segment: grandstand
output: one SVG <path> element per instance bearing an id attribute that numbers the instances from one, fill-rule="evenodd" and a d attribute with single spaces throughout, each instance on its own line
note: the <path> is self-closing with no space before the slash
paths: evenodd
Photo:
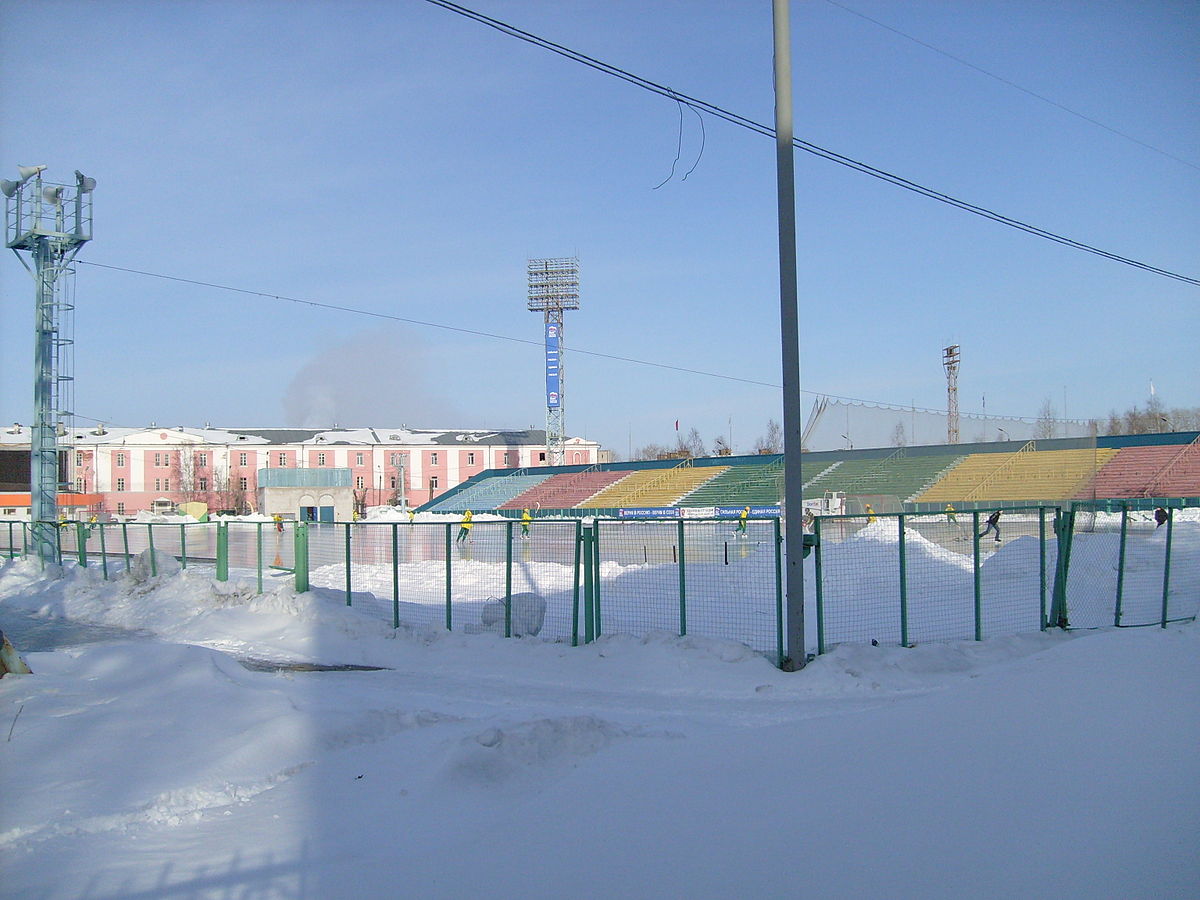
<path id="1" fill-rule="evenodd" d="M 580 505 L 589 498 L 630 474 L 629 470 L 617 470 L 603 471 L 592 468 L 581 472 L 563 473 L 557 474 L 525 491 L 497 507 L 503 509 L 542 508 L 561 509 L 571 508 Z"/>
<path id="2" fill-rule="evenodd" d="M 1099 469 L 1119 451 L 1112 449 L 1094 448 L 1037 451 L 1033 441 L 1013 454 L 972 454 L 915 499 L 919 502 L 953 502 L 995 500 L 1002 501 L 1063 500 L 1073 498 L 1090 483 Z"/>
<path id="3" fill-rule="evenodd" d="M 674 505 L 682 497 L 725 471 L 727 467 L 696 467 L 686 464 L 667 469 L 644 469 L 631 473 L 620 481 L 594 495 L 587 504 L 591 507 L 602 508 L 669 506 Z"/>
<path id="4" fill-rule="evenodd" d="M 707 507 L 722 505 L 774 505 L 779 503 L 783 494 L 783 456 L 773 455 L 764 463 L 729 466 L 714 478 L 700 485 L 680 499 L 677 505 L 690 508 Z"/>
<path id="5" fill-rule="evenodd" d="M 825 491 L 840 491 L 848 496 L 859 495 L 896 497 L 899 501 L 911 500 L 929 488 L 965 457 L 958 455 L 908 456 L 901 451 L 882 459 L 844 459 L 804 484 L 804 499 L 820 498 Z"/>
<path id="6" fill-rule="evenodd" d="M 999 503 L 1152 497 L 1200 497 L 1200 432 L 1052 439 L 1026 443 L 1004 442 L 805 453 L 803 463 L 805 499 L 821 498 L 827 491 L 845 494 L 850 511 L 870 501 L 876 510 L 938 511 L 948 502 L 963 510 Z M 699 511 L 721 506 L 773 506 L 781 504 L 783 492 L 783 456 L 774 454 L 685 460 L 658 460 L 482 474 L 421 509 L 446 512 L 497 510 L 511 515 L 525 506 L 577 515 L 609 514 L 618 509 L 677 506 Z"/>
<path id="7" fill-rule="evenodd" d="M 499 508 L 516 496 L 552 477 L 553 471 L 546 470 L 533 474 L 528 474 L 520 471 L 516 474 L 504 474 L 476 479 L 465 483 L 460 490 L 447 493 L 430 504 L 425 505 L 421 510 L 437 512 L 462 512 L 467 509 L 478 511 Z"/>

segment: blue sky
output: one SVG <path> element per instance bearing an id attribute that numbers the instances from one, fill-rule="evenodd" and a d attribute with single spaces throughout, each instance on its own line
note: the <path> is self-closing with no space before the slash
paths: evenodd
<path id="1" fill-rule="evenodd" d="M 39 163 L 66 180 L 76 167 L 97 179 L 94 238 L 79 259 L 538 341 L 540 318 L 525 309 L 525 259 L 579 254 L 583 307 L 566 318 L 567 429 L 619 450 L 674 439 L 674 421 L 747 450 L 782 406 L 779 389 L 571 353 L 572 347 L 780 384 L 773 141 L 714 119 L 701 120 L 670 102 L 418 0 L 383 3 L 38 3 L 36 11 L 0 6 L 0 169 Z M 1200 7 L 1190 2 L 847 2 L 850 7 L 1157 148 L 1157 152 L 1038 100 L 822 0 L 792 3 L 796 135 L 1010 217 L 1191 277 L 1200 273 Z M 1200 289 L 1010 230 L 801 153 L 796 156 L 803 389 L 917 407 L 945 407 L 941 347 L 960 343 L 962 410 L 1035 417 L 1047 398 L 1070 417 L 1099 417 L 1146 401 L 1152 379 L 1165 406 L 1199 406 Z M 77 278 L 76 412 L 114 424 L 405 424 L 423 427 L 540 427 L 544 421 L 541 348 L 80 265 Z M 475 0 L 472 8 L 766 124 L 772 121 L 770 2 L 539 2 Z M 33 284 L 11 252 L 0 263 L 0 422 L 31 419 Z"/>

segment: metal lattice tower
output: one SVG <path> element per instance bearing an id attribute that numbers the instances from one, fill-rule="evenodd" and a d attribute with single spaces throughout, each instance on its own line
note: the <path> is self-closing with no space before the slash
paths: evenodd
<path id="1" fill-rule="evenodd" d="M 960 423 L 957 382 L 957 376 L 960 359 L 959 345 L 951 345 L 943 350 L 943 365 L 946 372 L 948 399 L 947 444 L 958 444 L 960 439 L 959 428 Z"/>
<path id="2" fill-rule="evenodd" d="M 546 372 L 546 424 L 547 460 L 549 465 L 562 465 L 565 457 L 564 446 L 565 432 L 563 312 L 579 309 L 579 259 L 571 258 L 530 259 L 527 264 L 528 282 L 528 310 L 544 313 Z"/>
<path id="3" fill-rule="evenodd" d="M 58 495 L 61 481 L 58 436 L 70 434 L 73 378 L 72 363 L 74 298 L 71 262 L 81 246 L 92 237 L 92 194 L 96 181 L 76 171 L 74 185 L 44 182 L 41 174 L 46 166 L 18 167 L 19 181 L 0 181 L 0 191 L 5 197 L 5 242 L 35 279 L 34 414 L 31 441 L 31 527 L 34 550 L 43 562 L 58 561 Z M 29 252 L 32 267 L 19 251 Z"/>

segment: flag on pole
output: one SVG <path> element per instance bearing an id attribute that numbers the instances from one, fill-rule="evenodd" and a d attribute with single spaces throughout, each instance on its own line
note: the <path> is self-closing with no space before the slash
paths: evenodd
<path id="1" fill-rule="evenodd" d="M 1152 380 L 1150 382 L 1150 396 L 1155 396 L 1156 392 L 1154 384 Z"/>
<path id="2" fill-rule="evenodd" d="M 675 420 L 675 430 L 678 431 L 679 429 L 679 420 Z"/>

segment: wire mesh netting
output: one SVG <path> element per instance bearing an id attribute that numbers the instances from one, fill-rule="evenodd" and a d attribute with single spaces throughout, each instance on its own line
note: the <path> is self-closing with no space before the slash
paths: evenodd
<path id="1" fill-rule="evenodd" d="M 458 521 L 412 523 L 172 522 L 65 523 L 57 530 L 63 561 L 104 568 L 104 577 L 115 577 L 149 548 L 192 567 L 257 578 L 259 589 L 307 570 L 309 586 L 362 613 L 395 625 L 578 641 L 592 635 L 670 633 L 738 641 L 771 657 L 784 656 L 781 522 L 773 519 L 750 520 L 670 519 L 535 520 L 528 529 L 515 520 L 477 522 L 464 534 Z M 806 645 L 822 652 L 842 642 L 908 643 L 989 637 L 1039 630 L 1051 619 L 1076 628 L 1149 625 L 1194 618 L 1200 606 L 1200 517 L 1182 501 L 1132 500 L 1110 509 L 1083 502 L 1064 512 L 1055 506 L 817 517 L 817 551 L 804 561 Z M 0 521 L 0 560 L 31 553 L 28 522 Z M 1066 554 L 1066 578 L 1060 582 L 1059 545 Z M 306 553 L 307 565 L 296 566 L 297 548 Z"/>
<path id="2" fill-rule="evenodd" d="M 820 545 L 819 587 L 822 649 L 836 643 L 871 641 L 894 643 L 979 638 L 1041 629 L 1054 571 L 1052 509 L 1004 510 L 992 529 L 987 529 L 989 512 L 949 512 L 933 515 L 890 515 L 830 517 L 819 519 Z"/>
<path id="3" fill-rule="evenodd" d="M 660 631 L 735 640 L 766 653 L 776 654 L 778 641 L 777 547 L 776 524 L 773 520 L 749 520 L 742 532 L 734 520 L 680 520 L 668 521 L 596 520 L 597 571 L 597 603 L 598 633 L 625 633 L 639 635 Z"/>

